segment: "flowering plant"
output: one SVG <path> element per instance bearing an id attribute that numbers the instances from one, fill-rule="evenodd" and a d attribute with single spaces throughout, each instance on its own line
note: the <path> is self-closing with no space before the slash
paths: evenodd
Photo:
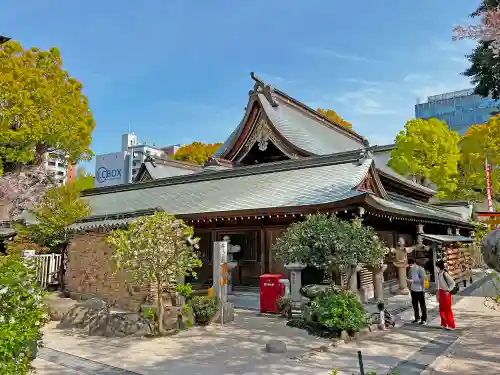
<path id="1" fill-rule="evenodd" d="M 30 361 L 36 354 L 37 345 L 41 345 L 42 333 L 41 329 L 47 320 L 42 300 L 42 293 L 36 283 L 36 270 L 26 260 L 17 256 L 9 255 L 0 258 L 0 375 L 27 375 L 31 369 Z"/>

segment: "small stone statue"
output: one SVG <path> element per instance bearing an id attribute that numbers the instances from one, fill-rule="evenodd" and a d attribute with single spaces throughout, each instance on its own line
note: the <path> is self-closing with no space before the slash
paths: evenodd
<path id="1" fill-rule="evenodd" d="M 398 241 L 398 245 L 397 248 L 391 248 L 391 253 L 394 253 L 396 259 L 394 263 L 395 267 L 401 267 L 406 266 L 408 258 L 407 255 L 413 251 L 413 247 L 405 247 L 405 242 L 404 238 L 400 237 L 399 237 Z"/>

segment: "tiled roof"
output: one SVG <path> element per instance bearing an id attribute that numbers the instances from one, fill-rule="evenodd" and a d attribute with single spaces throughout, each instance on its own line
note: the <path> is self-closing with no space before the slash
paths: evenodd
<path id="1" fill-rule="evenodd" d="M 406 212 L 411 215 L 411 214 L 422 215 L 428 217 L 432 217 L 449 221 L 464 222 L 464 223 L 468 222 L 460 214 L 449 210 L 416 200 L 401 196 L 393 193 L 389 193 L 390 200 L 385 200 L 377 197 L 373 197 L 374 200 L 382 206 L 388 209 Z"/>
<path id="2" fill-rule="evenodd" d="M 347 161 L 336 161 L 330 157 L 319 157 L 306 160 L 282 162 L 272 166 L 266 165 L 238 168 L 238 170 L 214 171 L 207 171 L 177 178 L 169 178 L 153 183 L 144 183 L 129 187 L 110 189 L 97 189 L 85 197 L 92 207 L 91 215 L 113 215 L 122 212 L 160 208 L 172 214 L 181 215 L 200 213 L 222 212 L 315 205 L 339 201 L 362 194 L 354 190 L 364 179 L 373 162 L 370 158 L 360 164 L 355 160 Z"/>
<path id="3" fill-rule="evenodd" d="M 328 125 L 324 122 L 291 104 L 283 100 L 280 96 L 276 96 L 276 101 L 280 104 L 274 108 L 268 101 L 263 94 L 258 94 L 259 100 L 266 114 L 273 125 L 280 134 L 291 143 L 303 150 L 315 155 L 323 155 L 359 149 L 364 146 L 362 142 L 342 133 Z"/>
<path id="4" fill-rule="evenodd" d="M 422 236 L 423 238 L 434 242 L 445 243 L 452 243 L 457 242 L 468 243 L 472 243 L 473 241 L 470 237 L 458 236 L 443 235 L 423 234 Z"/>
<path id="5" fill-rule="evenodd" d="M 312 109 L 296 100 L 279 90 L 274 89 L 273 98 L 278 105 L 273 107 L 264 94 L 260 93 L 251 96 L 247 105 L 247 110 L 241 122 L 214 155 L 216 157 L 222 156 L 236 142 L 244 127 L 250 110 L 256 102 L 260 105 L 265 114 L 274 127 L 285 139 L 296 147 L 312 155 L 326 155 L 363 148 L 363 138 L 354 132 L 345 130 L 339 125 L 335 129 L 335 125 L 324 119 Z M 375 146 L 370 148 L 375 156 L 376 166 L 383 174 L 392 179 L 431 196 L 437 194 L 434 190 L 414 182 L 397 173 L 387 166 L 388 154 L 396 145 L 385 145 L 383 146 Z"/>
<path id="6" fill-rule="evenodd" d="M 76 232 L 83 230 L 87 230 L 91 231 L 91 230 L 100 228 L 107 230 L 113 230 L 119 228 L 124 227 L 134 219 L 134 216 L 129 218 L 119 219 L 104 219 L 92 221 L 82 222 L 77 223 L 70 226 L 71 231 Z"/>
<path id="7" fill-rule="evenodd" d="M 84 192 L 84 197 L 90 204 L 92 208 L 91 216 L 84 222 L 73 225 L 73 229 L 95 228 L 103 226 L 110 229 L 125 225 L 134 217 L 149 214 L 155 210 L 162 210 L 175 215 L 193 215 L 201 217 L 219 213 L 234 214 L 247 210 L 261 211 L 293 207 L 313 206 L 333 203 L 356 197 L 366 199 L 366 203 L 379 210 L 408 217 L 420 217 L 444 222 L 468 224 L 459 214 L 446 209 L 391 193 L 386 200 L 354 189 L 364 180 L 373 164 L 373 158 L 360 159 L 360 150 L 335 155 L 319 156 L 287 161 L 243 167 L 231 170 L 211 171 L 150 181 L 139 184 L 124 185 L 102 188 Z"/>
<path id="8" fill-rule="evenodd" d="M 158 164 L 154 165 L 150 162 L 145 162 L 144 164 L 147 171 L 153 179 L 167 178 L 170 177 L 190 174 L 197 172 L 195 171 L 197 170 L 189 169 L 177 166 L 169 165 Z M 199 170 L 201 171 L 201 167 Z"/>

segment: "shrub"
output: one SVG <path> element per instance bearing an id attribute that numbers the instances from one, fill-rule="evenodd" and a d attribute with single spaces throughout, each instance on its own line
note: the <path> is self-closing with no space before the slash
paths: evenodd
<path id="1" fill-rule="evenodd" d="M 142 316 L 147 319 L 154 324 L 156 323 L 156 310 L 153 308 L 150 307 L 146 307 L 142 309 Z"/>
<path id="2" fill-rule="evenodd" d="M 219 306 L 218 301 L 215 297 L 207 296 L 194 296 L 191 301 L 191 304 L 196 322 L 201 325 L 208 325 L 219 311 Z"/>
<path id="3" fill-rule="evenodd" d="M 353 292 L 344 290 L 332 290 L 332 292 L 321 295 L 311 302 L 311 312 L 317 322 L 332 331 L 339 332 L 343 330 L 350 332 L 357 332 L 361 328 L 370 324 L 369 316 L 365 313 L 363 304 L 359 300 Z"/>
<path id="4" fill-rule="evenodd" d="M 176 293 L 181 296 L 184 297 L 185 301 L 185 302 L 189 302 L 191 298 L 193 292 L 192 285 L 188 283 L 184 284 L 177 284 L 176 287 Z"/>
<path id="5" fill-rule="evenodd" d="M 289 313 L 292 308 L 292 301 L 290 297 L 288 296 L 282 296 L 278 299 L 277 304 L 278 310 L 281 314 L 286 315 Z"/>
<path id="6" fill-rule="evenodd" d="M 0 374 L 5 375 L 26 375 L 31 371 L 30 360 L 36 356 L 37 345 L 41 345 L 42 333 L 41 329 L 47 320 L 46 313 L 42 300 L 42 294 L 36 283 L 36 276 L 35 269 L 27 265 L 25 259 L 12 255 L 0 257 L 0 338 Z"/>

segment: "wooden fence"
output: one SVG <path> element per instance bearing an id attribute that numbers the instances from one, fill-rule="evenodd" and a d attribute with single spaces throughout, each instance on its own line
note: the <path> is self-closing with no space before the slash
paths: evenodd
<path id="1" fill-rule="evenodd" d="M 50 285 L 55 285 L 59 284 L 58 278 L 61 265 L 61 254 L 40 254 L 38 255 L 34 255 L 32 259 L 33 259 L 35 264 L 37 268 L 37 279 L 39 284 L 42 289 L 46 289 Z"/>

